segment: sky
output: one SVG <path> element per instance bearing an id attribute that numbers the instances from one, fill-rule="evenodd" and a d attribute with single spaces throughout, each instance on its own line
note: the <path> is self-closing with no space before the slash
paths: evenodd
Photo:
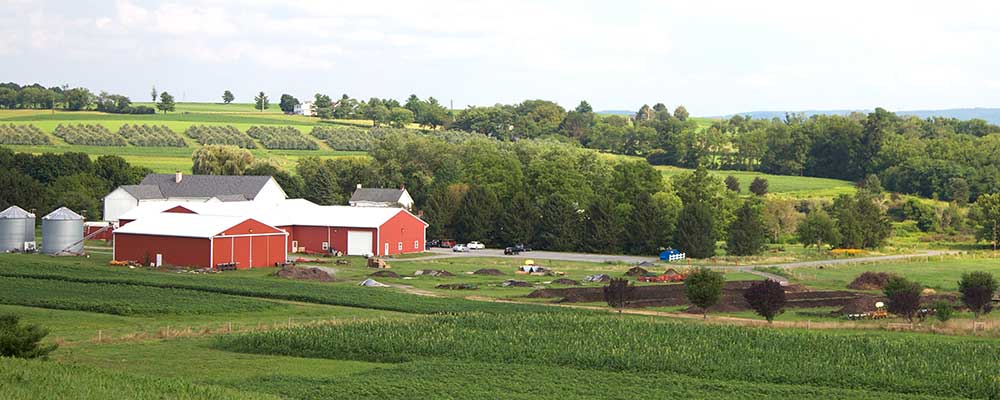
<path id="1" fill-rule="evenodd" d="M 232 90 L 239 102 L 251 102 L 256 92 L 265 91 L 274 101 L 284 92 L 303 100 L 317 93 L 358 98 L 432 96 L 456 108 L 537 99 L 553 100 L 569 109 L 585 99 L 597 110 L 636 110 L 643 104 L 683 105 L 694 115 L 707 116 L 759 110 L 866 109 L 879 106 L 894 110 L 1000 106 L 1000 2 L 994 1 L 613 1 L 380 1 L 264 0 L 146 1 L 139 0 L 57 1 L 0 0 L 0 81 L 78 87 L 127 95 L 134 101 L 148 101 L 153 86 L 183 101 L 220 101 L 223 90 Z"/>

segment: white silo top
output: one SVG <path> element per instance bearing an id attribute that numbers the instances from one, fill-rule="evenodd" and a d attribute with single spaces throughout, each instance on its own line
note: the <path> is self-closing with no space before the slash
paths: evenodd
<path id="1" fill-rule="evenodd" d="M 42 220 L 83 220 L 84 218 L 78 214 L 69 209 L 65 207 L 60 207 L 60 208 L 43 217 Z"/>
<path id="2" fill-rule="evenodd" d="M 0 219 L 22 219 L 35 218 L 35 215 L 17 206 L 11 206 L 6 209 L 0 213 Z"/>

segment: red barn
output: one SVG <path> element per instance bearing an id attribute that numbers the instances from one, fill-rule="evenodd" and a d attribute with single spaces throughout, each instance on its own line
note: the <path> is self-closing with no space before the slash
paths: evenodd
<path id="1" fill-rule="evenodd" d="M 114 259 L 121 261 L 134 261 L 142 264 L 159 263 L 170 265 L 207 267 L 233 263 L 239 269 L 273 266 L 286 260 L 288 234 L 282 230 L 250 218 L 229 216 L 214 216 L 184 213 L 167 212 L 142 217 L 114 231 Z"/>
<path id="2" fill-rule="evenodd" d="M 325 252 L 331 249 L 350 255 L 372 255 L 381 256 L 420 252 L 424 251 L 426 223 L 405 209 L 372 207 L 322 206 L 299 209 L 292 217 L 291 223 L 277 224 L 289 233 L 289 252 Z"/>

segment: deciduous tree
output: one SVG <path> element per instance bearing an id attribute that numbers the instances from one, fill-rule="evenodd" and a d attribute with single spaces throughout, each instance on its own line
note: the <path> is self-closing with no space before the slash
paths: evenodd
<path id="1" fill-rule="evenodd" d="M 963 273 L 961 280 L 958 283 L 962 301 L 974 314 L 975 319 L 984 314 L 988 314 L 992 309 L 992 298 L 997 291 L 998 286 L 998 282 L 991 273 L 980 271 Z"/>
<path id="2" fill-rule="evenodd" d="M 215 175 L 242 175 L 246 169 L 253 163 L 253 156 L 248 150 L 233 146 L 211 145 L 206 145 L 198 149 L 194 152 L 192 157 L 193 163 L 192 171 L 194 174 Z"/>
<path id="3" fill-rule="evenodd" d="M 920 300 L 923 287 L 918 283 L 910 281 L 902 277 L 897 276 L 890 278 L 883 291 L 888 300 L 886 306 L 889 312 L 903 317 L 912 323 L 913 319 L 920 308 Z"/>
<path id="4" fill-rule="evenodd" d="M 720 299 L 725 280 L 723 274 L 704 267 L 701 267 L 691 272 L 685 279 L 684 284 L 685 296 L 690 303 L 702 309 L 703 313 L 703 318 L 707 319 L 708 309 L 718 303 Z"/>
<path id="5" fill-rule="evenodd" d="M 175 104 L 174 97 L 167 92 L 163 91 L 160 95 L 160 101 L 156 105 L 157 109 L 164 112 L 164 113 L 175 110 Z"/>
<path id="6" fill-rule="evenodd" d="M 759 177 L 755 177 L 751 184 L 749 188 L 750 192 L 758 196 L 763 196 L 767 194 L 769 189 L 769 185 L 767 179 Z"/>
<path id="7" fill-rule="evenodd" d="M 786 302 L 785 291 L 784 287 L 779 282 L 769 279 L 755 283 L 744 292 L 744 297 L 747 302 L 756 313 L 766 319 L 768 323 L 772 323 L 775 316 L 782 313 Z"/>
<path id="8" fill-rule="evenodd" d="M 222 101 L 223 99 L 224 104 L 228 104 L 232 103 L 235 99 L 235 97 L 233 93 L 229 90 L 225 90 L 222 96 Z"/>

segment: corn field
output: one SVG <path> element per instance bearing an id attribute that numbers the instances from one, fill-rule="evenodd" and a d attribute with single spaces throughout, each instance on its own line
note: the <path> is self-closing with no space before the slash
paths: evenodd
<path id="1" fill-rule="evenodd" d="M 428 317 L 412 321 L 374 321 L 338 326 L 318 326 L 220 337 L 217 341 L 218 348 L 238 352 L 381 362 L 406 362 L 424 359 L 444 359 L 509 364 L 545 365 L 589 370 L 620 371 L 648 374 L 671 373 L 694 377 L 762 383 L 804 385 L 915 394 L 988 398 L 1000 397 L 1000 342 L 993 340 L 961 341 L 931 336 L 895 336 L 890 333 L 857 335 L 663 322 L 634 318 L 553 314 L 520 314 L 500 315 L 468 314 Z"/>
<path id="2" fill-rule="evenodd" d="M 47 145 L 51 144 L 50 138 L 38 128 L 33 125 L 23 125 L 8 124 L 4 125 L 0 125 L 0 144 L 15 145 Z"/>

